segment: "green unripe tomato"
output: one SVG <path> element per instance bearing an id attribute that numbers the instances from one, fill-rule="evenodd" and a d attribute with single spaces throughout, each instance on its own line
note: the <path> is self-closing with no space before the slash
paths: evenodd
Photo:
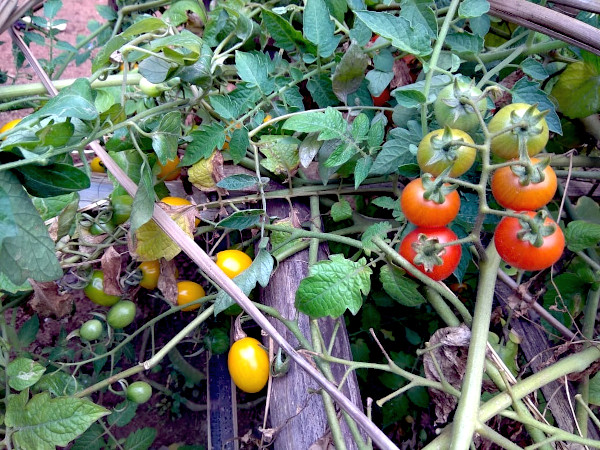
<path id="1" fill-rule="evenodd" d="M 107 321 L 109 325 L 113 328 L 118 329 L 124 328 L 132 323 L 135 317 L 136 311 L 136 304 L 128 300 L 124 300 L 117 303 L 108 311 L 107 316 Z"/>
<path id="2" fill-rule="evenodd" d="M 99 222 L 95 222 L 90 226 L 89 231 L 92 235 L 111 234 L 115 229 L 115 224 L 111 222 L 105 222 L 101 223 Z"/>
<path id="3" fill-rule="evenodd" d="M 127 399 L 133 402 L 138 404 L 142 404 L 146 402 L 151 398 L 152 394 L 152 387 L 148 383 L 141 381 L 136 381 L 128 386 L 126 391 L 126 395 Z"/>
<path id="4" fill-rule="evenodd" d="M 111 204 L 113 212 L 112 215 L 112 221 L 115 225 L 119 225 L 125 223 L 129 218 L 131 213 L 133 201 L 132 197 L 128 195 L 119 195 L 111 197 Z"/>
<path id="5" fill-rule="evenodd" d="M 82 339 L 90 341 L 98 339 L 102 334 L 103 330 L 103 326 L 101 321 L 97 319 L 92 319 L 87 321 L 80 327 L 79 334 Z"/>
<path id="6" fill-rule="evenodd" d="M 158 97 L 162 92 L 166 90 L 164 84 L 156 84 L 149 81 L 144 77 L 140 78 L 139 87 L 145 95 L 149 97 Z"/>
<path id="7" fill-rule="evenodd" d="M 120 296 L 106 294 L 103 289 L 104 273 L 100 270 L 95 270 L 92 275 L 90 282 L 83 290 L 86 296 L 93 302 L 102 306 L 111 306 L 115 304 L 120 300 Z"/>
<path id="8" fill-rule="evenodd" d="M 483 116 L 487 108 L 487 102 L 486 98 L 481 98 L 483 91 L 465 81 L 457 81 L 446 86 L 440 91 L 434 103 L 434 111 L 435 117 L 441 127 L 447 126 L 451 128 L 458 129 L 469 132 L 478 128 L 479 124 L 479 120 L 475 111 L 471 105 L 461 103 L 460 98 L 464 97 L 476 103 L 477 108 Z"/>

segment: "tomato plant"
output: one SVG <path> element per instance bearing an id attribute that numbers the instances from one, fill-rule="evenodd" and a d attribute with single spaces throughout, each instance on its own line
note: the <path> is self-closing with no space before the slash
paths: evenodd
<path id="1" fill-rule="evenodd" d="M 110 309 L 107 314 L 107 323 L 112 327 L 118 329 L 124 328 L 132 323 L 135 317 L 137 309 L 136 305 L 132 301 L 126 300 L 122 300 L 113 305 Z"/>
<path id="2" fill-rule="evenodd" d="M 99 157 L 94 157 L 90 162 L 90 168 L 92 172 L 101 173 L 106 173 L 106 168 Z"/>
<path id="3" fill-rule="evenodd" d="M 537 108 L 528 104 L 522 103 L 512 103 L 499 110 L 491 119 L 488 126 L 489 131 L 494 134 L 499 133 L 491 139 L 491 152 L 500 158 L 511 159 L 519 157 L 519 140 L 522 140 L 527 150 L 528 156 L 534 156 L 543 150 L 547 143 L 549 138 L 549 128 L 546 120 Z"/>
<path id="4" fill-rule="evenodd" d="M 205 291 L 203 287 L 197 283 L 190 281 L 181 281 L 177 283 L 177 304 L 180 306 L 186 305 L 192 302 L 205 296 Z M 184 311 L 191 311 L 199 308 L 201 304 L 196 304 L 194 305 L 188 306 L 182 309 Z"/>
<path id="5" fill-rule="evenodd" d="M 548 204 L 555 194 L 557 189 L 557 178 L 553 169 L 548 165 L 542 168 L 535 165 L 540 161 L 535 159 L 530 160 L 534 165 L 530 175 L 526 167 L 520 165 L 501 168 L 495 171 L 491 179 L 491 185 L 492 193 L 497 202 L 505 208 L 518 211 L 523 210 L 536 210 Z"/>
<path id="6" fill-rule="evenodd" d="M 229 249 L 217 253 L 216 265 L 230 278 L 234 278 L 248 268 L 252 263 L 252 259 L 245 253 L 239 250 L 233 249 Z"/>
<path id="7" fill-rule="evenodd" d="M 418 226 L 427 227 L 441 227 L 445 226 L 453 220 L 458 214 L 460 207 L 460 199 L 457 191 L 453 190 L 444 195 L 444 193 L 440 192 L 432 198 L 426 198 L 426 190 L 423 184 L 423 179 L 417 178 L 406 185 L 402 192 L 401 199 L 401 209 L 408 221 Z M 448 183 L 443 186 L 449 188 Z"/>
<path id="8" fill-rule="evenodd" d="M 102 306 L 111 306 L 115 304 L 120 300 L 120 296 L 106 294 L 104 291 L 104 273 L 100 270 L 94 270 L 90 280 L 86 287 L 83 290 L 86 296 L 93 302 Z"/>
<path id="9" fill-rule="evenodd" d="M 102 334 L 103 330 L 103 326 L 101 321 L 97 319 L 91 319 L 82 324 L 79 330 L 79 334 L 82 339 L 90 341 L 98 339 Z"/>
<path id="10" fill-rule="evenodd" d="M 137 381 L 132 383 L 127 387 L 126 391 L 126 395 L 127 399 L 137 404 L 142 404 L 147 402 L 151 398 L 152 394 L 152 388 L 147 382 L 141 381 Z"/>
<path id="11" fill-rule="evenodd" d="M 474 144 L 472 138 L 462 130 L 445 128 L 433 131 L 426 135 L 420 142 L 417 151 L 417 161 L 422 171 L 430 173 L 434 176 L 438 176 L 446 169 L 451 167 L 449 176 L 454 177 L 458 177 L 470 169 L 475 160 L 476 154 L 476 149 L 465 145 L 460 145 L 461 141 L 468 144 Z"/>
<path id="12" fill-rule="evenodd" d="M 458 129 L 468 132 L 475 130 L 479 125 L 479 119 L 472 105 L 461 102 L 461 98 L 464 98 L 475 103 L 480 114 L 483 115 L 487 109 L 487 101 L 481 90 L 471 84 L 458 80 L 442 89 L 436 98 L 434 105 L 435 118 L 441 127 L 447 126 L 451 128 Z"/>
<path id="13" fill-rule="evenodd" d="M 530 271 L 542 270 L 551 266 L 559 260 L 564 250 L 565 242 L 563 232 L 550 217 L 541 218 L 531 211 L 527 211 L 523 213 L 534 221 L 535 228 L 531 228 L 531 224 L 514 217 L 504 217 L 497 226 L 494 236 L 494 242 L 498 253 L 505 262 L 519 269 Z"/>
<path id="14" fill-rule="evenodd" d="M 265 386 L 268 380 L 270 367 L 268 355 L 257 339 L 246 337 L 235 342 L 231 347 L 228 354 L 228 367 L 230 375 L 235 384 L 240 390 L 250 393 L 255 393 L 261 391 Z"/>
<path id="15" fill-rule="evenodd" d="M 438 281 L 448 278 L 456 269 L 460 261 L 462 251 L 460 245 L 453 245 L 441 247 L 438 244 L 445 244 L 454 241 L 458 239 L 457 235 L 451 230 L 445 227 L 432 228 L 418 227 L 405 236 L 400 245 L 399 254 L 416 267 L 420 271 L 432 279 Z"/>

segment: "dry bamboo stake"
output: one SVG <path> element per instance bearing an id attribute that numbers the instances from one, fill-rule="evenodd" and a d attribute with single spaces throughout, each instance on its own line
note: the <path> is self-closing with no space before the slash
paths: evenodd
<path id="1" fill-rule="evenodd" d="M 256 307 L 233 281 L 227 277 L 215 263 L 170 217 L 156 202 L 154 208 L 153 219 L 159 226 L 204 272 L 208 276 L 237 302 L 267 334 L 273 338 L 286 353 L 318 383 L 338 404 L 340 408 L 347 412 L 381 449 L 399 450 L 397 446 L 357 407 L 303 357 L 295 350 Z M 89 144 L 106 167 L 129 194 L 134 198 L 137 191 L 137 186 L 99 144 L 97 140 Z M 39 68 L 40 72 L 36 72 L 48 90 L 50 95 L 55 96 L 57 92 L 46 74 L 21 38 L 11 29 L 11 35 L 17 44 L 28 58 L 33 67 Z"/>

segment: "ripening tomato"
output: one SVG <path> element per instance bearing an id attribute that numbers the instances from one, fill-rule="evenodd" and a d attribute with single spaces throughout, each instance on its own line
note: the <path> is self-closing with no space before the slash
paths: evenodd
<path id="1" fill-rule="evenodd" d="M 160 201 L 167 204 L 171 206 L 191 206 L 192 204 L 190 201 L 184 198 L 178 197 L 166 196 L 168 197 L 163 197 Z M 195 225 L 198 226 L 200 222 L 200 218 L 196 218 L 195 221 Z"/>
<path id="2" fill-rule="evenodd" d="M 90 164 L 90 168 L 92 172 L 99 173 L 106 173 L 106 168 L 99 157 L 95 156 L 91 161 Z"/>
<path id="3" fill-rule="evenodd" d="M 520 175 L 524 175 L 525 168 L 521 166 L 510 166 L 501 168 L 495 171 L 491 179 L 491 187 L 492 193 L 497 202 L 506 209 L 518 210 L 536 210 L 541 208 L 550 202 L 556 193 L 557 187 L 557 178 L 555 172 L 550 166 L 546 166 L 542 171 L 544 179 L 536 183 L 532 181 L 525 185 L 522 185 Z M 534 164 L 539 161 L 535 158 L 531 160 Z M 512 169 L 518 170 L 517 175 Z"/>
<path id="4" fill-rule="evenodd" d="M 252 259 L 245 253 L 239 250 L 229 249 L 217 253 L 216 258 L 217 256 L 216 264 L 228 277 L 232 279 L 248 268 L 252 263 Z"/>
<path id="5" fill-rule="evenodd" d="M 445 226 L 453 220 L 458 214 L 460 207 L 460 199 L 457 191 L 453 190 L 445 196 L 442 203 L 438 203 L 431 199 L 424 198 L 425 191 L 422 178 L 417 178 L 409 183 L 402 191 L 401 200 L 401 209 L 408 221 L 418 226 L 427 227 L 441 227 Z M 443 186 L 449 186 L 448 183 Z"/>
<path id="6" fill-rule="evenodd" d="M 95 270 L 93 273 L 89 283 L 83 290 L 86 296 L 93 302 L 102 306 L 111 306 L 115 304 L 120 300 L 120 296 L 106 294 L 103 289 L 104 277 L 104 273 L 100 270 Z"/>
<path id="7" fill-rule="evenodd" d="M 372 96 L 372 98 L 374 106 L 382 107 L 383 106 L 387 104 L 391 97 L 390 96 L 390 91 L 389 87 L 386 87 L 380 95 L 376 97 Z"/>
<path id="8" fill-rule="evenodd" d="M 524 139 L 529 156 L 534 156 L 543 150 L 547 143 L 549 138 L 549 131 L 547 123 L 544 117 L 538 109 L 524 103 L 514 103 L 506 106 L 501 109 L 493 116 L 488 125 L 489 132 L 493 134 L 500 132 L 513 126 L 513 128 L 494 137 L 491 142 L 491 150 L 494 155 L 504 159 L 513 159 L 519 157 L 519 138 Z"/>
<path id="9" fill-rule="evenodd" d="M 160 168 L 160 172 L 157 175 L 157 179 L 165 181 L 171 181 L 176 179 L 180 176 L 181 172 L 181 168 L 178 166 L 180 162 L 180 158 L 176 155 L 175 158 L 167 161 L 167 163 L 163 166 L 158 160 L 157 163 Z"/>
<path id="10" fill-rule="evenodd" d="M 145 261 L 140 264 L 138 268 L 142 273 L 142 277 L 139 284 L 142 287 L 149 290 L 155 289 L 157 287 L 160 274 L 160 262 L 157 260 L 150 261 Z"/>
<path id="11" fill-rule="evenodd" d="M 269 375 L 269 361 L 268 354 L 256 339 L 250 337 L 246 337 L 237 341 L 232 345 L 228 355 L 228 367 L 230 375 L 236 386 L 241 390 L 250 393 L 256 393 L 263 389 L 267 383 Z"/>
<path id="12" fill-rule="evenodd" d="M 462 130 L 456 129 L 438 129 L 427 134 L 421 141 L 418 147 L 417 154 L 417 161 L 422 171 L 430 173 L 435 177 L 439 176 L 447 167 L 452 167 L 448 176 L 457 177 L 468 171 L 475 161 L 476 153 L 476 149 L 468 146 L 450 144 L 450 142 L 461 140 L 469 144 L 475 143 L 470 136 Z"/>
<path id="13" fill-rule="evenodd" d="M 181 281 L 177 283 L 178 294 L 177 297 L 177 302 L 179 306 L 185 305 L 205 296 L 205 291 L 202 286 L 197 283 L 190 281 Z M 191 311 L 199 308 L 201 304 L 196 304 L 181 309 L 184 311 Z"/>
<path id="14" fill-rule="evenodd" d="M 443 244 L 457 240 L 457 236 L 451 229 L 444 227 L 432 228 L 418 227 L 405 236 L 400 245 L 399 253 L 420 271 L 432 279 L 438 281 L 448 278 L 457 268 L 461 258 L 462 251 L 460 245 L 453 245 L 444 247 L 440 250 L 436 249 L 429 240 L 436 240 L 439 244 Z M 418 249 L 422 249 L 422 254 L 418 254 Z"/>
<path id="15" fill-rule="evenodd" d="M 506 262 L 512 266 L 522 270 L 535 271 L 550 267 L 559 260 L 564 250 L 565 242 L 563 233 L 554 220 L 549 217 L 545 218 L 543 222 L 537 225 L 541 227 L 546 227 L 545 233 L 541 233 L 543 238 L 527 231 L 529 226 L 520 222 L 516 217 L 504 217 L 497 226 L 494 236 L 494 242 L 499 255 Z M 530 217 L 536 217 L 535 213 L 531 211 L 523 211 Z M 550 233 L 552 226 L 554 230 L 550 235 L 544 235 Z"/>
<path id="16" fill-rule="evenodd" d="M 446 86 L 440 91 L 434 103 L 434 111 L 435 117 L 440 126 L 444 127 L 447 126 L 469 132 L 477 129 L 480 123 L 477 114 L 471 105 L 461 103 L 459 98 L 464 97 L 474 102 L 477 106 L 478 111 L 483 115 L 487 108 L 487 102 L 486 98 L 482 98 L 482 91 L 472 84 L 457 80 L 457 81 Z"/>

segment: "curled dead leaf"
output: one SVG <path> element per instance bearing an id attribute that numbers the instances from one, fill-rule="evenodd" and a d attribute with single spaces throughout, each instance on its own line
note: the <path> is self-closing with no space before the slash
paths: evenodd
<path id="1" fill-rule="evenodd" d="M 60 318 L 68 314 L 72 311 L 73 301 L 71 294 L 67 293 L 59 293 L 57 282 L 37 282 L 30 279 L 29 281 L 34 291 L 34 295 L 30 301 L 30 307 L 40 315 L 45 317 L 52 316 Z"/>
<path id="2" fill-rule="evenodd" d="M 119 278 L 121 270 L 121 255 L 115 249 L 113 245 L 106 250 L 101 258 L 101 265 L 104 276 L 103 290 L 107 294 L 121 296 L 122 294 L 121 288 L 119 282 Z"/>
<path id="3" fill-rule="evenodd" d="M 161 260 L 160 265 L 160 273 L 158 281 L 158 288 L 165 299 L 174 305 L 177 305 L 177 297 L 178 293 L 176 275 L 176 266 L 174 261 Z"/>
<path id="4" fill-rule="evenodd" d="M 215 185 L 225 177 L 223 167 L 223 157 L 220 151 L 214 151 L 208 159 L 201 159 L 188 169 L 188 179 L 195 187 L 203 191 L 218 191 L 224 194 L 228 192 L 218 187 Z"/>

